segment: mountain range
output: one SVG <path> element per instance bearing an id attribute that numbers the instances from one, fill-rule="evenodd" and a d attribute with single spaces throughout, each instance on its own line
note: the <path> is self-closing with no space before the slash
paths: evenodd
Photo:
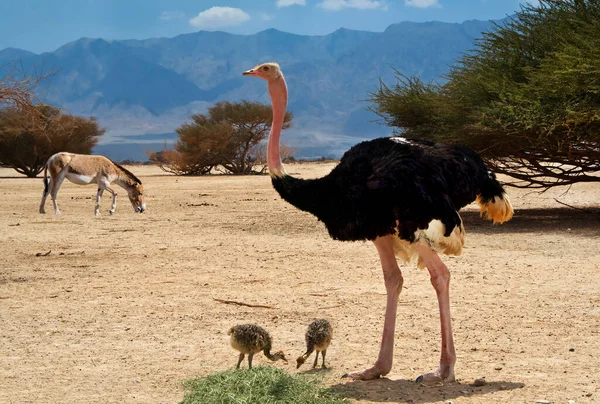
<path id="1" fill-rule="evenodd" d="M 120 160 L 127 158 L 141 161 L 146 158 L 144 150 L 159 149 L 177 139 L 173 132 L 194 113 L 203 112 L 215 102 L 249 100 L 270 103 L 265 84 L 262 80 L 242 77 L 241 72 L 261 62 L 276 61 L 281 65 L 290 90 L 288 107 L 294 114 L 293 127 L 284 132 L 282 140 L 295 148 L 298 157 L 339 156 L 350 146 L 362 140 L 389 134 L 393 130 L 374 121 L 378 118 L 367 110 L 369 94 L 377 90 L 380 80 L 387 84 L 395 84 L 396 71 L 428 81 L 443 81 L 443 76 L 460 56 L 474 47 L 474 42 L 483 32 L 492 28 L 494 22 L 473 20 L 460 23 L 429 22 L 425 23 L 403 22 L 391 25 L 383 32 L 356 31 L 342 28 L 328 35 L 316 36 L 297 35 L 271 29 L 248 35 L 204 31 L 167 38 L 155 38 L 143 40 L 110 40 L 83 38 L 66 44 L 52 52 L 36 54 L 20 49 L 8 48 L 0 51 L 0 66 L 6 67 L 10 61 L 18 60 L 25 70 L 56 73 L 41 87 L 41 94 L 45 101 L 65 108 L 76 115 L 95 116 L 107 131 L 96 151 Z"/>

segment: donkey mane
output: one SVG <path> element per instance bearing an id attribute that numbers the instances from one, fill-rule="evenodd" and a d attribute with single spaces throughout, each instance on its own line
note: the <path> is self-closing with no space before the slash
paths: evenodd
<path id="1" fill-rule="evenodd" d="M 132 179 L 139 184 L 142 184 L 141 180 L 140 180 L 131 172 L 122 166 L 111 160 L 112 163 L 117 167 L 124 172 Z"/>

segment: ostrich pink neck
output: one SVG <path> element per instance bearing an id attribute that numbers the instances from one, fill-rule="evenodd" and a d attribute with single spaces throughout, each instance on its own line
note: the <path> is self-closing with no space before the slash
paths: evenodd
<path id="1" fill-rule="evenodd" d="M 282 75 L 280 78 L 268 82 L 268 88 L 272 103 L 273 119 L 268 142 L 267 153 L 267 163 L 271 177 L 281 177 L 286 174 L 283 169 L 280 154 L 280 137 L 286 111 L 287 99 L 287 85 Z"/>

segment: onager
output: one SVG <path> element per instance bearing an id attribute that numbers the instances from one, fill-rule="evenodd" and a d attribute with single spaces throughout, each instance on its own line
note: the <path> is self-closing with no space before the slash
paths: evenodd
<path id="1" fill-rule="evenodd" d="M 47 162 L 44 171 L 44 191 L 39 210 L 43 215 L 47 195 L 51 195 L 55 213 L 60 214 L 56 199 L 59 188 L 65 178 L 77 185 L 87 185 L 93 183 L 98 184 L 95 208 L 95 215 L 100 217 L 100 202 L 104 189 L 112 195 L 112 204 L 109 213 L 114 214 L 116 206 L 117 193 L 110 188 L 110 184 L 114 182 L 126 190 L 135 212 L 144 212 L 146 208 L 143 197 L 143 189 L 142 182 L 132 173 L 123 167 L 115 163 L 106 157 L 98 155 L 83 155 L 64 152 L 60 152 L 50 157 Z M 49 170 L 50 180 L 47 179 Z"/>

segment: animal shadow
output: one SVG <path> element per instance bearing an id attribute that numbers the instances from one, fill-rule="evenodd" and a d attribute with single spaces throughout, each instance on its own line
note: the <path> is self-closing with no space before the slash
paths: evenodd
<path id="1" fill-rule="evenodd" d="M 328 374 L 332 371 L 331 367 L 324 368 L 318 367 L 314 368 L 310 368 L 306 370 L 302 371 L 297 372 L 305 375 L 324 375 Z"/>
<path id="2" fill-rule="evenodd" d="M 488 394 L 503 390 L 511 390 L 523 388 L 526 384 L 517 382 L 495 381 L 489 382 L 482 386 L 477 386 L 455 382 L 436 385 L 432 386 L 410 380 L 393 380 L 385 378 L 371 381 L 352 381 L 331 386 L 330 390 L 335 393 L 359 401 L 386 402 L 402 402 L 427 403 L 442 402 L 459 397 L 468 397 Z"/>

